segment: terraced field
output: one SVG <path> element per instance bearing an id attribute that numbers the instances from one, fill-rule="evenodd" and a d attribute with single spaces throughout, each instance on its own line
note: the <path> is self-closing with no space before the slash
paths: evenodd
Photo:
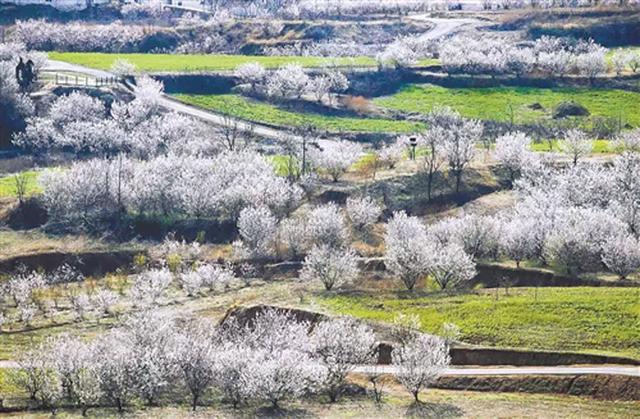
<path id="1" fill-rule="evenodd" d="M 410 132 L 420 129 L 422 125 L 414 122 L 377 118 L 355 117 L 343 117 L 317 113 L 303 112 L 296 112 L 280 108 L 275 105 L 232 94 L 222 95 L 194 95 L 180 94 L 175 97 L 187 103 L 246 120 L 280 126 L 297 126 L 312 125 L 319 129 L 335 132 L 395 132 L 399 133 Z"/>
<path id="2" fill-rule="evenodd" d="M 250 62 L 257 62 L 268 68 L 276 68 L 287 63 L 298 63 L 305 67 L 321 67 L 327 65 L 350 66 L 376 66 L 375 60 L 369 57 L 339 58 L 304 56 L 299 57 L 279 56 L 220 55 L 208 54 L 150 54 L 130 53 L 126 54 L 104 53 L 67 53 L 52 52 L 48 55 L 52 59 L 108 71 L 117 59 L 124 59 L 135 65 L 138 70 L 150 72 L 186 72 L 209 71 L 224 71 L 233 70 L 239 65 Z"/>
<path id="3" fill-rule="evenodd" d="M 465 117 L 506 122 L 512 121 L 517 124 L 530 123 L 550 117 L 554 108 L 563 102 L 575 102 L 585 107 L 590 113 L 590 117 L 602 117 L 620 119 L 625 123 L 635 127 L 640 126 L 640 93 L 610 89 L 594 89 L 558 88 L 550 89 L 522 87 L 474 88 L 447 88 L 430 84 L 420 85 L 413 84 L 406 86 L 394 95 L 375 99 L 374 103 L 382 107 L 400 111 L 426 113 L 436 107 L 447 106 L 454 108 Z"/>

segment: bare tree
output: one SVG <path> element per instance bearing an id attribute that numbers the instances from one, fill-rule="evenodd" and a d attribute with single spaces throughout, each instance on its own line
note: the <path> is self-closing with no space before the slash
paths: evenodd
<path id="1" fill-rule="evenodd" d="M 26 198 L 28 183 L 29 179 L 27 174 L 24 172 L 18 172 L 13 177 L 15 193 L 20 205 L 24 204 Z"/>
<path id="2" fill-rule="evenodd" d="M 222 125 L 220 125 L 219 131 L 222 136 L 223 143 L 226 149 L 230 151 L 235 151 L 242 147 L 247 145 L 249 136 L 244 131 L 241 126 L 241 123 L 235 118 L 229 115 L 224 115 Z M 240 145 L 240 140 L 244 138 L 244 145 Z"/>

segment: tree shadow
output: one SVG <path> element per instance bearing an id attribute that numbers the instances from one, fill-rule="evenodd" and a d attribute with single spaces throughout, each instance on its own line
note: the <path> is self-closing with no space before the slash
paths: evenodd
<path id="1" fill-rule="evenodd" d="M 462 409 L 454 405 L 443 403 L 417 402 L 413 402 L 407 409 L 404 415 L 408 417 L 431 418 L 454 418 L 462 416 L 464 412 Z"/>
<path id="2" fill-rule="evenodd" d="M 255 411 L 255 416 L 262 418 L 309 418 L 313 416 L 311 413 L 304 409 L 298 408 L 285 408 L 281 407 L 275 408 L 272 406 L 265 406 L 261 407 Z"/>

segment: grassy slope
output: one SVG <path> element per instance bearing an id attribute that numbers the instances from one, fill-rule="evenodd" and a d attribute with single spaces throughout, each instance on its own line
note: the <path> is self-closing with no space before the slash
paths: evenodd
<path id="1" fill-rule="evenodd" d="M 376 66 L 375 60 L 368 57 L 344 58 L 310 57 L 249 56 L 243 55 L 179 54 L 123 54 L 101 53 L 70 53 L 50 52 L 49 57 L 53 59 L 105 70 L 109 70 L 116 59 L 124 59 L 136 65 L 138 70 L 154 72 L 191 71 L 217 71 L 232 70 L 241 64 L 249 62 L 257 62 L 268 68 L 275 68 L 283 64 L 295 62 L 307 67 L 319 67 L 332 64 L 347 66 L 353 65 L 362 66 Z"/>
<path id="2" fill-rule="evenodd" d="M 234 95 L 194 95 L 178 94 L 176 98 L 188 103 L 247 120 L 282 126 L 300 126 L 310 124 L 322 129 L 335 132 L 410 132 L 420 128 L 419 124 L 407 121 L 402 121 L 372 118 L 339 117 L 314 113 L 299 113 L 281 109 L 273 105 Z"/>
<path id="3" fill-rule="evenodd" d="M 539 288 L 535 299 L 535 290 L 531 288 L 510 289 L 508 297 L 501 289 L 499 300 L 495 300 L 495 290 L 485 290 L 457 296 L 436 295 L 416 296 L 405 294 L 379 293 L 375 294 L 326 296 L 318 299 L 321 304 L 332 311 L 364 318 L 390 322 L 397 313 L 407 313 L 419 315 L 425 332 L 438 332 L 444 323 L 451 322 L 461 327 L 463 341 L 471 343 L 501 347 L 522 347 L 551 350 L 565 350 L 619 354 L 640 358 L 640 290 L 611 288 Z"/>
<path id="4" fill-rule="evenodd" d="M 130 243 L 121 244 L 104 242 L 99 239 L 87 236 L 77 235 L 48 235 L 37 230 L 21 231 L 16 231 L 5 229 L 0 229 L 0 260 L 9 258 L 46 252 L 56 252 L 75 253 L 85 251 L 102 251 L 127 249 L 137 245 Z M 0 343 L 0 352 L 2 348 Z"/>
<path id="5" fill-rule="evenodd" d="M 640 93 L 609 89 L 547 89 L 520 87 L 480 88 L 467 88 L 453 89 L 432 85 L 409 85 L 394 95 L 375 99 L 375 103 L 380 106 L 407 112 L 427 112 L 437 106 L 451 106 L 465 116 L 487 120 L 510 121 L 510 106 L 514 108 L 515 123 L 526 123 L 535 121 L 549 115 L 550 111 L 561 102 L 572 100 L 585 106 L 593 116 L 611 117 L 615 118 L 622 117 L 624 121 L 634 126 L 640 126 Z M 528 107 L 535 103 L 540 103 L 546 110 L 533 110 Z"/>

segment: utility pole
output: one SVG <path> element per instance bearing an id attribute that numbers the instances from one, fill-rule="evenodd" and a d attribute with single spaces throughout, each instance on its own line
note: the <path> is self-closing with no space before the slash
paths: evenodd
<path id="1" fill-rule="evenodd" d="M 416 161 L 416 154 L 417 138 L 413 136 L 409 138 L 410 154 L 410 160 Z"/>

